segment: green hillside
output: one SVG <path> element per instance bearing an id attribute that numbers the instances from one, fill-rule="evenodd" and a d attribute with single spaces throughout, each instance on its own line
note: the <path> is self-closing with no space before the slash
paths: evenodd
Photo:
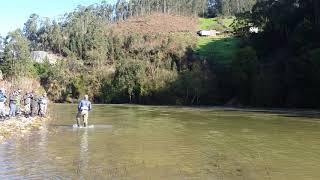
<path id="1" fill-rule="evenodd" d="M 219 35 L 215 37 L 200 37 L 198 38 L 197 47 L 197 52 L 201 58 L 204 58 L 216 61 L 220 63 L 230 63 L 234 58 L 235 54 L 237 51 L 240 40 L 237 38 L 231 35 L 227 35 L 223 34 L 224 35 Z M 200 18 L 199 20 L 200 24 L 199 25 L 200 29 L 213 30 L 225 31 L 226 30 L 232 30 L 231 25 L 234 21 L 234 17 L 218 17 L 216 18 Z"/>
<path id="2" fill-rule="evenodd" d="M 227 30 L 225 29 L 231 30 L 232 28 L 231 26 L 235 18 L 236 17 L 230 16 L 232 17 L 225 17 L 207 18 L 199 18 L 200 25 L 200 29 L 205 30 Z"/>
<path id="3" fill-rule="evenodd" d="M 197 45 L 197 51 L 200 56 L 200 57 L 205 58 L 212 60 L 212 59 L 221 63 L 229 63 L 233 60 L 235 55 L 237 51 L 240 40 L 237 38 L 231 36 L 229 37 L 219 37 L 215 38 L 209 37 L 203 37 L 199 38 Z"/>

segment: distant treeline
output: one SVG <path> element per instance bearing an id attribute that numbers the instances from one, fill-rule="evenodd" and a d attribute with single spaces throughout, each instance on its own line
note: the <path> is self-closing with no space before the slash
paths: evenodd
<path id="1" fill-rule="evenodd" d="M 115 6 L 113 6 L 114 11 L 116 15 L 116 19 L 125 19 L 131 16 L 139 16 L 154 12 L 169 13 L 179 15 L 192 16 L 211 17 L 219 15 L 235 15 L 235 14 L 251 10 L 251 9 L 256 2 L 256 0 L 129 0 L 131 1 L 123 0 L 118 0 Z M 109 7 L 110 11 L 112 8 Z"/>

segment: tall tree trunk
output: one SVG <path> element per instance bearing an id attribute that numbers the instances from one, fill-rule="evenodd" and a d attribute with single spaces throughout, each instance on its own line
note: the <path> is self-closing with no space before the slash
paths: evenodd
<path id="1" fill-rule="evenodd" d="M 315 23 L 318 31 L 320 30 L 320 4 L 319 0 L 313 0 L 314 8 Z"/>
<path id="2" fill-rule="evenodd" d="M 140 1 L 140 15 L 144 15 L 143 8 L 143 1 Z"/>
<path id="3" fill-rule="evenodd" d="M 130 10 L 130 17 L 134 16 L 133 15 L 133 11 L 132 7 L 133 9 L 132 2 L 130 0 L 129 4 L 130 2 L 129 8 L 130 8 L 129 12 Z"/>
<path id="4" fill-rule="evenodd" d="M 167 0 L 163 0 L 163 13 L 166 13 Z"/>

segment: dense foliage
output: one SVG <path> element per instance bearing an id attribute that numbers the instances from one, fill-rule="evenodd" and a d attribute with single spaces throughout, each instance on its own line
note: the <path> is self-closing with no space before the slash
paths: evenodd
<path id="1" fill-rule="evenodd" d="M 304 107 L 318 107 L 320 97 L 318 93 L 320 80 L 320 71 L 319 66 L 320 56 L 319 52 L 320 44 L 319 14 L 320 6 L 317 0 L 268 0 L 257 3 L 254 7 L 251 12 L 244 13 L 239 15 L 236 25 L 238 34 L 246 40 L 248 46 L 251 46 L 258 56 L 256 69 L 247 88 L 250 88 L 252 93 L 248 96 L 240 96 L 246 99 L 244 102 L 261 106 L 281 106 Z M 249 28 L 253 26 L 259 28 L 260 32 L 256 34 L 247 33 Z M 235 61 L 242 61 L 240 59 Z M 252 60 L 257 58 L 251 58 Z"/>
<path id="2" fill-rule="evenodd" d="M 125 1 L 119 0 L 114 6 L 105 2 L 87 7 L 80 6 L 73 12 L 65 14 L 61 20 L 54 22 L 33 13 L 25 24 L 23 31 L 19 30 L 9 33 L 7 37 L 0 39 L 0 48 L 1 70 L 7 76 L 29 76 L 39 78 L 46 89 L 51 99 L 60 102 L 72 102 L 87 93 L 95 102 L 106 103 L 179 104 L 191 105 L 196 104 L 221 104 L 281 107 L 317 107 L 320 78 L 320 40 L 318 35 L 320 28 L 320 13 L 319 2 L 315 0 L 257 0 L 215 0 L 181 0 L 177 1 L 167 0 L 137 0 Z M 236 21 L 232 25 L 237 38 L 232 37 L 216 40 L 213 45 L 210 39 L 200 39 L 211 42 L 196 45 L 197 39 L 193 31 L 170 33 L 135 33 L 118 30 L 116 25 L 120 21 L 124 24 L 133 18 L 147 15 L 155 12 L 194 17 L 198 16 L 237 15 Z M 53 66 L 48 63 L 39 64 L 31 62 L 30 53 L 34 50 L 50 51 L 64 58 Z M 257 28 L 260 32 L 252 33 L 248 30 L 253 27 Z M 218 52 L 215 54 L 207 54 L 202 52 Z M 133 24 L 141 20 L 129 21 Z M 206 51 L 213 48 L 217 49 L 210 51 Z"/>

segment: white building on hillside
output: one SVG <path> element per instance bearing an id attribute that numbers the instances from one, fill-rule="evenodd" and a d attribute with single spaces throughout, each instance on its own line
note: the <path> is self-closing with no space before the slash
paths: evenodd
<path id="1" fill-rule="evenodd" d="M 212 30 L 200 30 L 199 32 L 198 30 L 198 35 L 201 36 L 216 36 L 221 33 L 220 31 Z"/>
<path id="2" fill-rule="evenodd" d="M 249 30 L 250 33 L 258 33 L 259 32 L 259 28 L 257 27 L 250 27 Z"/>

